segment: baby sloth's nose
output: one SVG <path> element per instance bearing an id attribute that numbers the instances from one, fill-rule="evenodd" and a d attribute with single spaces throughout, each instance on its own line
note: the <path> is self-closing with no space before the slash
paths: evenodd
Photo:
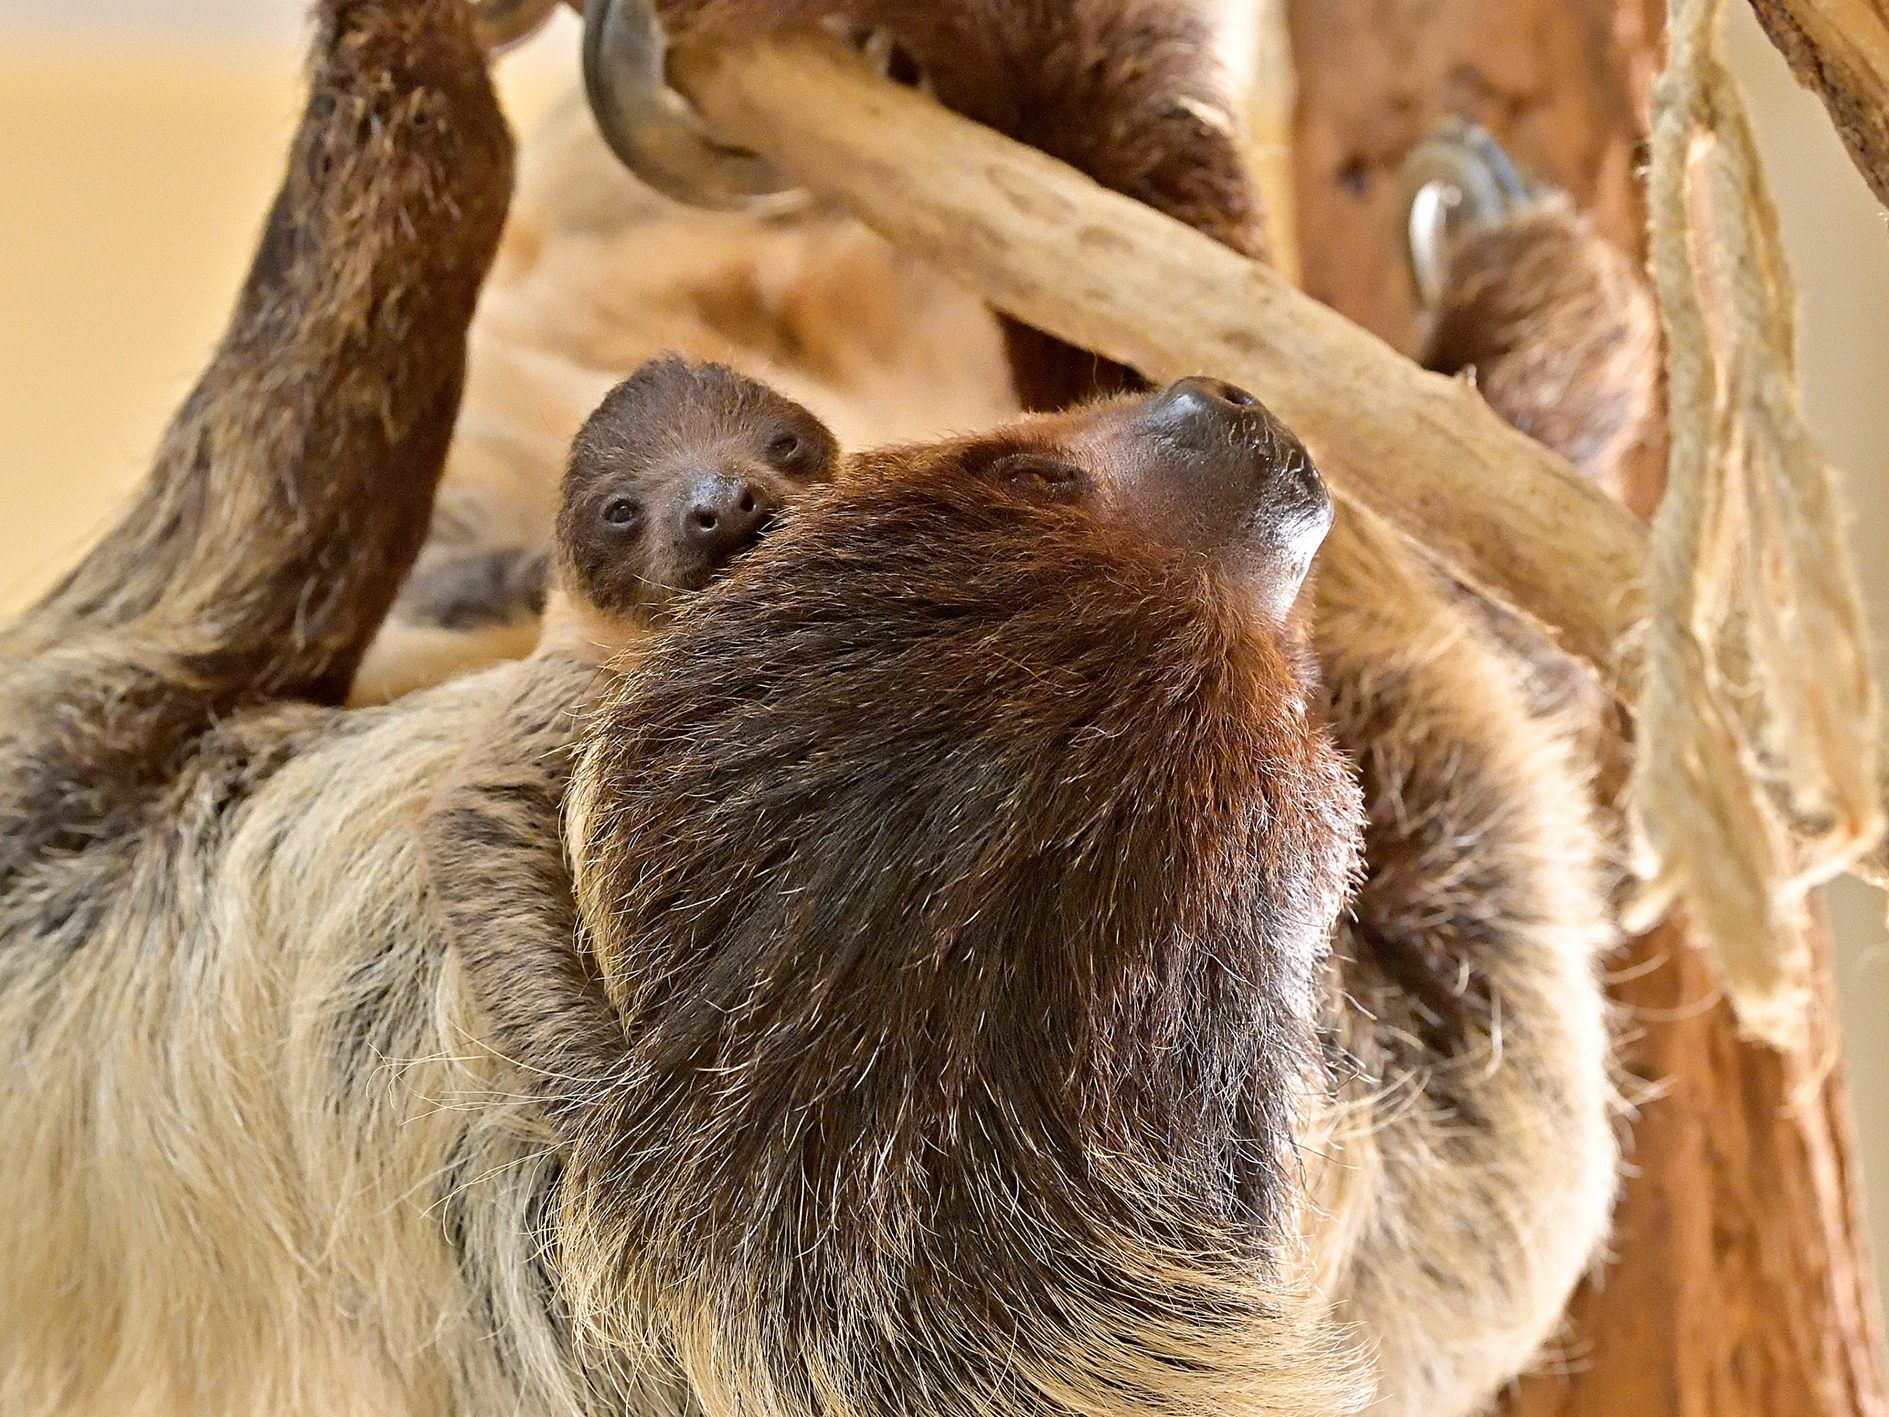
<path id="1" fill-rule="evenodd" d="M 766 487 L 747 479 L 716 473 L 703 477 L 695 486 L 685 504 L 681 527 L 683 540 L 711 562 L 717 564 L 750 547 L 772 521 L 778 506 Z"/>

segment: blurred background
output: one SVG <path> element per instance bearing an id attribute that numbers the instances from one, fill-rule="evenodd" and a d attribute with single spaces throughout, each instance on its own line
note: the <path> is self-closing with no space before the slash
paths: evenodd
<path id="1" fill-rule="evenodd" d="M 0 0 L 0 355 L 0 613 L 32 596 L 90 537 L 125 493 L 218 334 L 276 180 L 296 109 L 305 3 L 295 0 Z M 1811 420 L 1850 479 L 1857 547 L 1880 640 L 1889 627 L 1889 499 L 1882 491 L 1889 446 L 1889 247 L 1884 215 L 1849 164 L 1818 104 L 1798 89 L 1741 4 L 1732 7 L 1732 52 L 1757 116 L 1803 294 L 1803 378 Z M 1830 899 L 1840 943 L 1840 987 L 1875 1235 L 1889 1241 L 1889 1037 L 1878 1002 L 1889 988 L 1889 949 L 1880 897 L 1847 882 Z M 526 127 L 574 80 L 573 27 L 504 60 L 500 78 L 513 115 Z"/>

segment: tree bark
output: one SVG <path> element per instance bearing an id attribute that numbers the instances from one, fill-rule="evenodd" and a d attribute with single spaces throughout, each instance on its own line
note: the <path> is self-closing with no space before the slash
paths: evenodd
<path id="1" fill-rule="evenodd" d="M 1852 159 L 1879 200 L 1889 206 L 1889 5 L 1883 0 L 1750 0 L 1763 28 L 1786 58 L 1799 81 L 1821 98 Z"/>
<path id="2" fill-rule="evenodd" d="M 1646 1097 L 1634 1121 L 1611 1261 L 1575 1300 L 1569 1334 L 1540 1374 L 1519 1384 L 1505 1407 L 1511 1417 L 1833 1417 L 1885 1412 L 1878 1301 L 1860 1216 L 1860 1195 L 1830 987 L 1827 931 L 1816 942 L 1825 1001 L 1810 1051 L 1788 1056 L 1742 1042 L 1705 961 L 1672 925 L 1631 943 L 1615 970 L 1631 1091 Z M 1462 113 L 1481 121 L 1537 171 L 1568 189 L 1624 247 L 1643 247 L 1644 214 L 1635 173 L 1643 159 L 1647 92 L 1658 61 L 1659 0 L 1291 0 L 1292 33 L 1299 74 L 1298 212 L 1306 289 L 1405 350 L 1416 336 L 1401 252 L 1395 166 L 1444 113 Z M 1659 459 L 1649 448 L 1629 498 L 1644 511 L 1657 495 Z"/>

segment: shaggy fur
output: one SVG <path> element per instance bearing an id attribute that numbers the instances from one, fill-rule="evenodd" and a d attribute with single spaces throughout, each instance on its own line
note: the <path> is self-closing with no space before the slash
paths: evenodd
<path id="1" fill-rule="evenodd" d="M 1341 1411 L 1374 1389 L 1379 1412 L 1473 1412 L 1540 1349 L 1606 1223 L 1614 1159 L 1596 958 L 1609 936 L 1583 782 L 1562 723 L 1533 715 L 1520 679 L 1450 586 L 1416 569 L 1391 535 L 1358 520 L 1343 526 L 1316 600 L 1332 737 L 1359 746 L 1364 826 L 1301 704 L 1304 666 L 1266 621 L 1229 609 L 1223 592 L 1077 515 L 1012 503 L 973 471 L 1019 444 L 1068 456 L 1069 421 L 868 460 L 685 614 L 602 711 L 568 801 L 578 909 L 556 829 L 573 754 L 536 703 L 499 711 L 426 828 L 434 882 L 492 1031 L 565 1140 L 557 1258 L 588 1348 L 673 1364 L 710 1411 L 790 1414 Z M 1331 893 L 1360 839 L 1367 873 L 1320 978 Z"/>
<path id="2" fill-rule="evenodd" d="M 0 1103 L 0 1410 L 25 1414 L 574 1413 L 805 1412 L 834 1393 L 892 1412 L 998 1399 L 1010 1408 L 1331 1411 L 1376 1377 L 1386 1412 L 1467 1413 L 1528 1359 L 1599 1237 L 1609 1188 L 1593 837 L 1557 726 L 1532 720 L 1509 667 L 1449 592 L 1418 576 L 1383 594 L 1400 549 L 1343 526 L 1329 550 L 1313 628 L 1332 738 L 1356 757 L 1365 813 L 1360 908 L 1317 974 L 1336 878 L 1359 843 L 1307 663 L 1200 577 L 1182 584 L 1146 553 L 993 499 L 901 480 L 834 488 L 652 650 L 664 668 L 623 699 L 589 665 L 549 654 L 367 712 L 334 709 L 422 535 L 455 406 L 465 326 L 502 217 L 510 150 L 458 0 L 327 0 L 310 104 L 285 190 L 226 344 L 176 422 L 144 494 L 96 552 L 0 644 L 0 1050 L 18 1083 Z M 418 830 L 427 804 L 455 779 L 514 828 L 549 819 L 585 746 L 570 842 L 587 940 L 515 1008 L 461 972 L 490 973 L 428 887 Z M 538 927 L 571 884 L 538 828 L 491 838 L 494 878 L 474 907 Z M 696 938 L 752 948 L 682 956 L 650 926 L 684 862 L 693 881 L 728 880 L 816 950 L 791 960 L 711 894 L 678 903 Z M 687 755 L 695 721 L 727 729 L 747 714 L 806 748 L 780 783 Z M 846 963 L 876 888 L 943 947 L 922 955 L 912 998 L 878 953 Z M 750 877 L 778 861 L 799 880 L 860 888 L 770 901 Z M 725 1008 L 667 1010 L 651 986 L 675 971 Z M 975 699 L 942 685 L 922 646 L 980 666 Z M 740 1054 L 773 1021 L 795 1059 L 763 1074 Z M 820 641 L 825 661 L 786 662 L 767 625 Z M 738 697 L 777 677 L 811 694 L 805 723 L 790 702 Z M 627 1020 L 644 1023 L 628 1078 L 572 1064 L 628 1054 Z M 816 592 L 821 567 L 881 589 L 864 600 Z M 820 832 L 741 841 L 740 823 L 823 822 Z M 902 575 L 965 616 L 931 625 Z M 896 1042 L 862 1075 L 844 1049 L 862 1038 Z M 883 1164 L 841 1167 L 830 1158 L 862 1134 Z M 894 1036 L 874 1011 L 940 1003 Z M 655 818 L 677 851 L 641 853 L 639 823 Z M 1159 724 L 1191 734 L 1197 753 L 1146 743 Z M 541 746 L 493 754 L 482 782 L 466 755 L 481 744 Z M 1075 920 L 1121 924 L 1069 951 Z M 903 754 L 885 726 L 950 748 Z M 1186 684 L 1202 712 L 1180 723 L 1169 696 Z M 988 919 L 965 872 L 993 872 Z M 655 1124 L 670 1170 L 633 1143 Z M 735 1059 L 718 1090 L 692 1063 Z M 976 833 L 939 833 L 960 801 Z M 665 1132 L 671 1102 L 699 1126 Z"/>
<path id="3" fill-rule="evenodd" d="M 1638 274 L 1626 256 L 1595 236 L 1585 219 L 1557 193 L 1506 222 L 1473 229 L 1451 254 L 1438 309 L 1430 315 L 1424 358 L 1428 367 L 1448 372 L 1472 369 L 1485 396 L 1516 427 L 1563 453 L 1582 470 L 1618 494 L 1620 467 L 1647 425 L 1654 385 L 1645 372 L 1657 359 L 1657 321 Z M 1555 339 L 1542 339 L 1543 312 L 1553 311 Z"/>
<path id="4" fill-rule="evenodd" d="M 1241 515 L 1229 544 L 1203 556 L 1179 513 L 1147 513 L 1123 490 L 1184 462 L 1158 402 L 1105 407 L 972 440 L 875 456 L 801 503 L 787 525 L 653 641 L 590 739 L 571 840 L 589 948 L 577 956 L 561 905 L 534 937 L 514 929 L 532 889 L 506 889 L 498 925 L 481 917 L 491 863 L 532 842 L 539 881 L 556 877 L 555 817 L 520 827 L 513 784 L 449 796 L 435 825 L 435 880 L 463 938 L 479 941 L 478 991 L 533 1074 L 572 1081 L 554 1105 L 571 1138 L 560 1260 L 584 1328 L 605 1351 L 667 1351 L 711 1410 L 798 1413 L 1321 1410 L 1347 1385 L 1335 1330 L 1311 1322 L 1291 1175 L 1294 1105 L 1316 1068 L 1314 986 L 1356 849 L 1356 791 L 1305 707 L 1298 636 L 1269 619 L 1263 589 L 1279 556 L 1263 516 Z M 1299 506 L 1305 454 L 1251 410 L 1252 451 L 1215 444 L 1212 459 L 1258 464 L 1277 485 L 1260 506 Z M 470 756 L 483 776 L 506 748 L 481 743 Z"/>

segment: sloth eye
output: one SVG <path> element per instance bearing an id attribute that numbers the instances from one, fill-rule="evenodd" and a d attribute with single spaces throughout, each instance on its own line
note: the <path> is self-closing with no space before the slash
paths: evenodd
<path id="1" fill-rule="evenodd" d="M 640 509 L 631 498 L 623 496 L 612 497 L 603 507 L 601 515 L 605 523 L 615 528 L 625 528 L 635 525 L 640 515 Z"/>
<path id="2" fill-rule="evenodd" d="M 1088 478 L 1082 470 L 1063 460 L 1039 454 L 1015 454 L 999 460 L 992 470 L 1005 484 L 1015 486 L 1026 492 L 1047 495 L 1064 499 L 1076 497 L 1088 485 Z"/>
<path id="3" fill-rule="evenodd" d="M 803 450 L 803 442 L 797 434 L 790 432 L 783 432 L 774 438 L 769 444 L 766 450 L 768 460 L 778 465 L 788 463 L 796 459 Z"/>

